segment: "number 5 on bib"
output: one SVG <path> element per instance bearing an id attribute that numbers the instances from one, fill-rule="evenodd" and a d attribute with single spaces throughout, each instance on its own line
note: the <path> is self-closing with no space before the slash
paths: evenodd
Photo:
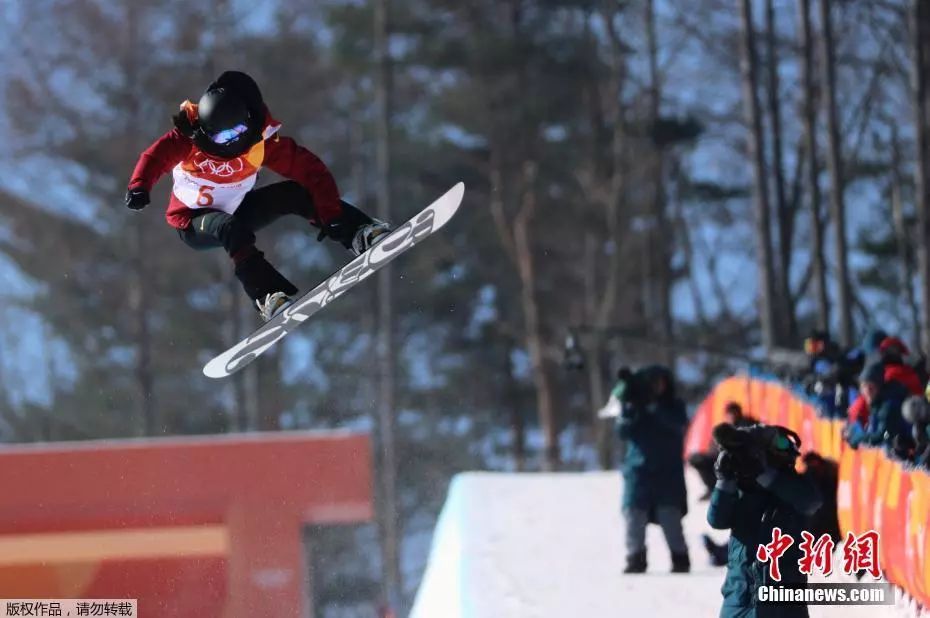
<path id="1" fill-rule="evenodd" d="M 210 207 L 213 203 L 213 196 L 211 192 L 216 188 L 208 185 L 203 185 L 199 187 L 196 203 L 198 206 L 205 207 Z"/>

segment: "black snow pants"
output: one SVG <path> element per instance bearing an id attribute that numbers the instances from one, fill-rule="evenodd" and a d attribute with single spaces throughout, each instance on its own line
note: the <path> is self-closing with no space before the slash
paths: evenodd
<path id="1" fill-rule="evenodd" d="M 190 247 L 201 250 L 223 247 L 235 263 L 235 273 L 246 293 L 253 300 L 263 300 L 268 293 L 281 292 L 293 296 L 299 290 L 266 260 L 263 253 L 257 249 L 255 233 L 285 215 L 298 215 L 309 222 L 315 220 L 315 210 L 310 193 L 295 181 L 284 181 L 250 191 L 233 214 L 213 209 L 197 210 L 189 226 L 179 231 L 180 238 Z M 327 226 L 327 235 L 349 248 L 356 228 L 372 220 L 349 203 L 342 201 L 343 212 L 339 220 Z"/>

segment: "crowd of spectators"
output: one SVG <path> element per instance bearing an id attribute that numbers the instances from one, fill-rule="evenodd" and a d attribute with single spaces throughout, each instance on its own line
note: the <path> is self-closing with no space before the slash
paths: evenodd
<path id="1" fill-rule="evenodd" d="M 814 399 L 822 413 L 828 417 L 845 419 L 844 439 L 853 448 L 865 445 L 883 448 L 890 457 L 925 467 L 930 465 L 930 387 L 928 379 L 926 358 L 912 353 L 903 340 L 876 329 L 868 335 L 861 345 L 843 351 L 825 332 L 815 332 L 804 341 L 808 362 L 806 370 L 795 376 L 795 380 L 808 396 Z"/>

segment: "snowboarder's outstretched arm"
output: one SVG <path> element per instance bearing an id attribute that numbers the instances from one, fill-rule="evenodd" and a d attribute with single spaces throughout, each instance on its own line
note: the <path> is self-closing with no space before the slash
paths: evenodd
<path id="1" fill-rule="evenodd" d="M 141 154 L 137 162 L 128 185 L 129 190 L 142 189 L 149 193 L 159 179 L 187 156 L 193 145 L 193 141 L 175 128 L 163 135 Z"/>
<path id="2" fill-rule="evenodd" d="M 342 213 L 343 209 L 336 181 L 328 168 L 319 157 L 307 149 L 297 144 L 295 140 L 289 137 L 276 135 L 265 142 L 265 152 L 264 165 L 284 177 L 296 181 L 308 191 L 312 197 L 319 224 L 327 224 L 337 219 Z"/>

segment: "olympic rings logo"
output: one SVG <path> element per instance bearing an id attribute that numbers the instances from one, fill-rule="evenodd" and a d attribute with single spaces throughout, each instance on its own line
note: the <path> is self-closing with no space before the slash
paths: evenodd
<path id="1" fill-rule="evenodd" d="M 227 178 L 243 172 L 245 165 L 241 157 L 226 161 L 220 161 L 205 157 L 204 159 L 199 161 L 195 160 L 194 165 L 199 169 L 201 173 L 208 173 L 216 177 L 223 178 Z"/>

